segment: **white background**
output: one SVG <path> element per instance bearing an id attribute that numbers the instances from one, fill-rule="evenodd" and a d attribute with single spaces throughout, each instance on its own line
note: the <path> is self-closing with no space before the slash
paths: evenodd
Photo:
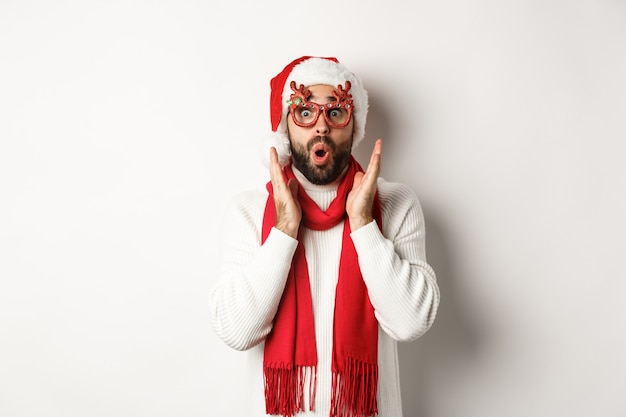
<path id="1" fill-rule="evenodd" d="M 405 417 L 461 417 L 626 416 L 626 329 L 624 240 L 626 125 L 626 2 L 622 0 L 516 1 L 224 1 L 0 1 L 0 417 L 169 416 L 241 416 L 243 354 L 226 348 L 213 333 L 208 318 L 207 295 L 215 279 L 219 230 L 227 199 L 243 188 L 262 187 L 268 177 L 260 161 L 259 140 L 269 129 L 269 79 L 291 60 L 302 55 L 336 56 L 363 79 L 370 93 L 371 105 L 366 138 L 356 153 L 364 164 L 376 137 L 384 138 L 383 177 L 410 184 L 420 197 L 426 217 L 428 258 L 438 274 L 443 299 L 435 326 L 421 340 L 400 346 Z"/>

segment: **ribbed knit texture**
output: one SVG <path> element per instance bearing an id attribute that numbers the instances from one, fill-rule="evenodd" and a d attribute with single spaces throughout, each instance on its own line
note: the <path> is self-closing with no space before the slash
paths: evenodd
<path id="1" fill-rule="evenodd" d="M 379 322 L 379 383 L 378 396 L 379 416 L 402 417 L 396 341 L 411 341 L 422 335 L 433 323 L 439 302 L 439 292 L 433 271 L 426 262 L 424 243 L 424 226 L 421 209 L 413 192 L 403 185 L 379 180 L 379 193 L 383 215 L 384 237 L 373 223 L 351 234 L 357 251 L 362 274 Z M 237 350 L 247 350 L 246 381 L 249 391 L 241 393 L 241 400 L 250 401 L 249 417 L 265 416 L 263 385 L 263 341 L 271 329 L 272 321 L 278 307 L 297 241 L 274 228 L 264 245 L 260 248 L 260 231 L 267 193 L 261 190 L 237 196 L 227 211 L 223 225 L 219 277 L 210 295 L 210 307 L 215 332 L 226 344 Z M 325 231 L 303 230 L 302 241 L 305 246 L 310 277 L 318 356 L 317 395 L 315 410 L 301 415 L 328 417 L 330 408 L 331 364 L 334 301 L 342 233 L 342 224 Z M 335 198 L 334 186 L 314 186 L 299 178 L 310 196 L 324 209 Z M 240 385 L 233 390 L 242 390 Z"/>

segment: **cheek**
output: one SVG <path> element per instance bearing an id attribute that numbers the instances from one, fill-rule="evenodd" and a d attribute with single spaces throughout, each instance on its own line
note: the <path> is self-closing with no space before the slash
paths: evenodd
<path id="1" fill-rule="evenodd" d="M 292 116 L 288 115 L 287 126 L 287 133 L 289 138 L 291 142 L 302 142 L 301 138 L 306 136 L 304 135 L 303 134 L 304 128 L 297 126 L 291 119 L 291 117 Z"/>
<path id="2" fill-rule="evenodd" d="M 351 146 L 353 138 L 354 129 L 353 128 L 353 124 L 351 121 L 351 124 L 342 129 L 339 135 L 338 136 L 338 140 L 339 142 L 349 144 L 349 146 Z"/>

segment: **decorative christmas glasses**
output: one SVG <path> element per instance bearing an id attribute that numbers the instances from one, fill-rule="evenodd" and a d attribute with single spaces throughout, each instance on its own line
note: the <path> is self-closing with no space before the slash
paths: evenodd
<path id="1" fill-rule="evenodd" d="M 301 127 L 311 127 L 315 125 L 322 113 L 327 124 L 332 128 L 342 128 L 349 124 L 352 117 L 353 105 L 352 95 L 349 92 L 351 85 L 350 81 L 345 81 L 345 89 L 340 84 L 332 93 L 335 100 L 325 104 L 320 104 L 308 101 L 311 92 L 301 84 L 299 88 L 296 88 L 296 83 L 291 80 L 290 87 L 293 91 L 287 103 L 290 106 L 289 111 L 295 124 Z"/>

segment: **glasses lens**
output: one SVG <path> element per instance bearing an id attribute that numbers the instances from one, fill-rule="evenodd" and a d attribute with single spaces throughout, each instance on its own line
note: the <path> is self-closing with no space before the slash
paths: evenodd
<path id="1" fill-rule="evenodd" d="M 347 109 L 340 107 L 333 107 L 335 108 L 329 106 L 325 111 L 326 118 L 330 126 L 342 126 L 348 123 L 350 117 L 350 113 Z"/>
<path id="2" fill-rule="evenodd" d="M 315 106 L 311 106 L 301 107 L 303 106 L 293 109 L 293 114 L 296 121 L 301 125 L 307 126 L 308 125 L 313 125 L 316 121 L 318 114 L 319 109 Z"/>

